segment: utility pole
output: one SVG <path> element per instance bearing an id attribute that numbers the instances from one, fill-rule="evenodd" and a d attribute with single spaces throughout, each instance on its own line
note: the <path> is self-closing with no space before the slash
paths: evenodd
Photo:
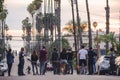
<path id="1" fill-rule="evenodd" d="M 105 6 L 106 14 L 106 34 L 109 34 L 109 21 L 110 13 L 110 9 L 108 0 L 106 0 L 106 8 Z M 106 52 L 109 48 L 109 42 L 106 42 Z"/>
<path id="2" fill-rule="evenodd" d="M 79 46 L 83 44 L 82 38 L 82 34 L 81 30 L 80 21 L 79 13 L 78 6 L 78 0 L 76 0 L 76 8 L 77 18 L 78 30 L 78 36 L 80 37 L 78 37 L 80 41 L 80 44 L 77 46 Z M 78 48 L 79 48 L 80 47 L 78 47 Z"/>

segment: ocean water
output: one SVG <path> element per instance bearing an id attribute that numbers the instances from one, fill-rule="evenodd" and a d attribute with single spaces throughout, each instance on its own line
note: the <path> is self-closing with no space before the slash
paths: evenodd
<path id="1" fill-rule="evenodd" d="M 20 38 L 13 38 L 10 42 L 9 40 L 10 47 L 11 45 L 12 50 L 17 50 L 17 52 L 20 51 L 21 47 L 23 47 L 23 40 Z"/>

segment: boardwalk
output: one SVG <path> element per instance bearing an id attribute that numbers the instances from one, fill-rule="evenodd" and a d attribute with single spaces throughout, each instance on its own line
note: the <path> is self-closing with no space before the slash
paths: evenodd
<path id="1" fill-rule="evenodd" d="M 7 74 L 7 72 L 4 77 L 0 77 L 0 80 L 120 80 L 120 77 L 118 76 L 109 76 L 103 75 L 105 76 L 101 75 L 100 76 L 98 75 L 77 75 L 74 71 L 74 74 L 72 75 L 53 75 L 53 73 L 51 72 L 47 72 L 46 75 L 34 75 L 34 76 L 31 74 L 28 75 L 26 72 L 26 70 L 25 72 L 26 76 L 18 76 L 17 73 L 18 57 L 16 57 L 15 60 L 15 62 L 13 66 L 11 75 L 13 76 L 8 77 Z M 27 66 L 30 65 L 30 61 L 29 63 L 26 59 L 26 63 L 25 68 L 26 69 Z"/>

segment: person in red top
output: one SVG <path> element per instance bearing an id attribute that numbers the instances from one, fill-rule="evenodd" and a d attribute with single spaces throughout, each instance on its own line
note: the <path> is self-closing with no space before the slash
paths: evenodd
<path id="1" fill-rule="evenodd" d="M 47 51 L 45 47 L 46 46 L 43 46 L 39 53 L 39 57 L 40 67 L 40 75 L 45 75 L 45 67 L 47 59 Z"/>

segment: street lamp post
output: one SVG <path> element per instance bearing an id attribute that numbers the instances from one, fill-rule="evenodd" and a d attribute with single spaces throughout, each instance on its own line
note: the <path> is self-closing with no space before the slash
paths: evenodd
<path id="1" fill-rule="evenodd" d="M 97 54 L 98 59 L 100 56 L 99 50 L 98 39 L 98 30 L 96 28 L 98 24 L 97 22 L 93 22 L 93 26 L 96 30 L 96 42 Z"/>

